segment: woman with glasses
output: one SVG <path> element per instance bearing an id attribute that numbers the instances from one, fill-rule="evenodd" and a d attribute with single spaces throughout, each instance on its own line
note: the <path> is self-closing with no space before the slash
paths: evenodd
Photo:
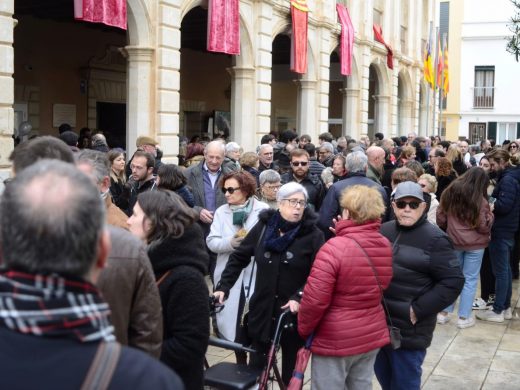
<path id="1" fill-rule="evenodd" d="M 519 151 L 519 145 L 516 141 L 512 141 L 508 146 L 507 148 L 508 152 L 512 155 L 516 155 Z"/>
<path id="2" fill-rule="evenodd" d="M 277 193 L 281 186 L 281 178 L 278 172 L 274 170 L 269 169 L 264 171 L 260 173 L 259 178 L 260 185 L 257 193 L 256 198 L 262 202 L 266 203 L 271 209 L 278 209 L 278 204 L 276 198 Z"/>
<path id="3" fill-rule="evenodd" d="M 465 280 L 459 303 L 457 327 L 462 328 L 470 327 L 475 325 L 475 321 L 471 314 L 473 301 L 475 296 L 484 250 L 488 245 L 490 240 L 490 233 L 494 218 L 488 202 L 487 189 L 489 182 L 488 176 L 481 168 L 473 167 L 464 174 L 456 179 L 442 194 L 440 205 L 437 211 L 437 222 L 439 227 L 446 231 L 452 241 L 456 251 Z M 437 315 L 437 323 L 442 324 L 449 322 L 449 314 L 454 310 L 454 305 L 452 304 Z"/>
<path id="4" fill-rule="evenodd" d="M 296 315 L 299 309 L 299 303 L 316 254 L 324 242 L 323 232 L 316 226 L 317 215 L 307 207 L 307 192 L 303 186 L 295 182 L 291 182 L 282 186 L 277 194 L 279 209 L 263 211 L 260 215 L 258 224 L 252 229 L 241 244 L 230 257 L 226 267 L 215 289 L 214 296 L 222 303 L 230 297 L 230 291 L 240 277 L 243 269 L 249 266 L 253 255 L 257 274 L 255 287 L 250 301 L 248 319 L 248 333 L 252 340 L 252 346 L 258 352 L 251 356 L 250 364 L 262 369 L 265 364 L 270 339 L 274 331 L 274 321 L 286 308 Z M 304 344 L 294 326 L 284 331 L 281 338 L 282 358 L 282 378 L 286 385 L 290 380 L 295 363 L 297 350 Z M 223 312 L 227 310 L 227 303 Z"/>
<path id="5" fill-rule="evenodd" d="M 221 182 L 221 187 L 227 202 L 216 210 L 209 234 L 206 240 L 209 249 L 217 255 L 216 266 L 213 277 L 214 284 L 219 283 L 223 271 L 228 263 L 229 257 L 245 238 L 258 221 L 259 212 L 269 207 L 265 204 L 254 198 L 256 187 L 256 181 L 248 172 L 232 172 L 225 175 Z M 246 296 L 253 293 L 256 270 L 252 270 L 252 264 L 248 264 L 242 272 L 238 275 L 234 284 L 230 286 L 228 299 L 224 310 L 216 314 L 216 319 L 219 336 L 228 340 L 241 342 L 242 338 L 238 332 L 242 316 L 242 310 Z M 245 363 L 245 354 L 237 354 L 238 363 Z M 251 290 L 249 294 L 247 289 Z"/>

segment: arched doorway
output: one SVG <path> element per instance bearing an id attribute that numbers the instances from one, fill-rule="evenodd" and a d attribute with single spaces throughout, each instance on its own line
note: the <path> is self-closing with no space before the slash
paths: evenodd
<path id="1" fill-rule="evenodd" d="M 296 74 L 290 71 L 290 60 L 291 40 L 289 36 L 285 34 L 278 34 L 275 38 L 272 45 L 272 61 L 271 102 L 271 129 L 281 132 L 287 129 L 296 129 L 297 125 L 297 109 L 298 87 L 295 81 L 298 77 Z"/>
<path id="2" fill-rule="evenodd" d="M 196 135 L 211 138 L 218 136 L 231 137 L 231 103 L 232 81 L 228 70 L 233 64 L 232 56 L 218 53 L 211 53 L 206 50 L 207 34 L 207 25 L 208 11 L 199 6 L 190 10 L 184 17 L 181 24 L 181 51 L 180 94 L 180 111 L 179 136 L 190 138 Z"/>
<path id="3" fill-rule="evenodd" d="M 349 115 L 350 113 L 343 113 L 344 99 L 344 90 L 346 87 L 346 81 L 340 70 L 340 57 L 335 49 L 330 56 L 329 83 L 329 94 L 328 131 L 337 138 L 345 134 L 345 130 L 343 127 L 343 115 L 345 114 Z"/>
<path id="4" fill-rule="evenodd" d="M 398 77 L 398 108 L 397 129 L 397 133 L 403 135 L 413 131 L 413 104 L 410 78 L 406 70 L 400 70 Z"/>
<path id="5" fill-rule="evenodd" d="M 126 147 L 127 129 L 126 116 L 127 94 L 126 82 L 127 62 L 120 49 L 127 45 L 127 36 L 125 31 L 99 24 L 78 22 L 74 20 L 73 2 L 54 1 L 44 2 L 33 0 L 16 0 L 14 18 L 19 21 L 14 31 L 14 108 L 16 120 L 15 128 L 23 118 L 32 124 L 34 133 L 58 135 L 58 126 L 63 123 L 69 123 L 77 133 L 83 127 L 89 127 L 106 135 L 110 147 Z"/>

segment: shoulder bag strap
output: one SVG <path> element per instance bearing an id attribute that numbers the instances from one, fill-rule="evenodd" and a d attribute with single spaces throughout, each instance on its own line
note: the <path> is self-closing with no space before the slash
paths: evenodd
<path id="1" fill-rule="evenodd" d="M 386 302 L 381 284 L 378 275 L 377 271 L 373 264 L 370 257 L 366 251 L 354 238 L 350 237 L 349 238 L 351 239 L 355 242 L 357 246 L 361 249 L 369 263 L 372 269 L 379 288 L 380 290 L 383 303 L 386 313 L 390 324 L 393 328 L 393 325 L 389 312 Z"/>
<path id="2" fill-rule="evenodd" d="M 108 389 L 117 365 L 121 351 L 121 347 L 119 343 L 115 342 L 101 342 L 99 345 L 96 353 L 81 387 L 81 390 L 104 390 Z"/>
<path id="3" fill-rule="evenodd" d="M 171 272 L 171 270 L 170 270 L 166 272 L 156 281 L 156 284 L 158 288 L 166 278 Z"/>

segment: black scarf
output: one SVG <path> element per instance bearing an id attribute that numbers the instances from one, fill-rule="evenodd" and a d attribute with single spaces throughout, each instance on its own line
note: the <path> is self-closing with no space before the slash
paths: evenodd
<path id="1" fill-rule="evenodd" d="M 10 270 L 2 270 L 0 274 L 0 325 L 17 332 L 43 337 L 50 337 L 71 338 L 83 342 L 114 341 L 113 328 L 109 320 L 110 311 L 107 303 L 102 300 L 95 286 L 81 279 L 64 278 L 55 274 L 49 275 L 31 274 Z"/>
<path id="2" fill-rule="evenodd" d="M 265 236 L 264 245 L 266 250 L 278 253 L 285 251 L 294 240 L 301 226 L 301 221 L 297 222 L 290 222 L 283 219 L 277 210 L 268 221 Z M 280 236 L 280 232 L 285 234 Z"/>

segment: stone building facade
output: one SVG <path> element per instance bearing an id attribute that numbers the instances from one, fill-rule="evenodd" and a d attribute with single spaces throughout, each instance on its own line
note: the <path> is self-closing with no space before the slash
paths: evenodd
<path id="1" fill-rule="evenodd" d="M 58 134 L 53 111 L 54 104 L 73 102 L 76 108 L 76 129 L 86 126 L 100 128 L 100 115 L 113 105 L 122 104 L 124 108 L 124 142 L 129 153 L 134 150 L 136 137 L 144 134 L 156 137 L 164 151 L 166 160 L 176 161 L 180 137 L 203 132 L 216 118 L 210 118 L 214 111 L 230 112 L 230 138 L 252 151 L 263 135 L 274 129 L 293 128 L 316 139 L 318 134 L 329 130 L 338 135 L 347 134 L 355 138 L 380 131 L 389 137 L 413 131 L 424 134 L 426 127 L 422 59 L 430 20 L 434 19 L 434 0 L 340 0 L 348 7 L 355 30 L 355 38 L 352 76 L 344 77 L 339 74 L 338 49 L 340 33 L 335 0 L 309 0 L 308 72 L 302 76 L 289 72 L 287 44 L 291 29 L 290 0 L 240 0 L 241 55 L 233 57 L 206 53 L 189 34 L 201 36 L 208 0 L 128 0 L 128 30 L 126 35 L 98 25 L 63 20 L 64 12 L 51 14 L 48 1 L 46 11 L 42 10 L 37 0 L 7 0 L 0 3 L 0 166 L 8 169 L 7 158 L 11 149 L 13 128 L 23 119 L 29 120 L 39 134 Z M 381 23 L 385 39 L 394 49 L 394 70 L 387 68 L 385 47 L 374 40 L 372 28 L 374 22 Z M 77 51 L 62 48 L 63 55 L 47 55 L 38 48 L 68 45 L 69 35 L 76 40 Z M 37 43 L 47 32 L 51 39 Z M 70 67 L 51 74 L 57 66 Z M 65 89 L 70 83 L 74 86 L 65 95 Z M 82 43 L 83 36 L 95 37 Z"/>

